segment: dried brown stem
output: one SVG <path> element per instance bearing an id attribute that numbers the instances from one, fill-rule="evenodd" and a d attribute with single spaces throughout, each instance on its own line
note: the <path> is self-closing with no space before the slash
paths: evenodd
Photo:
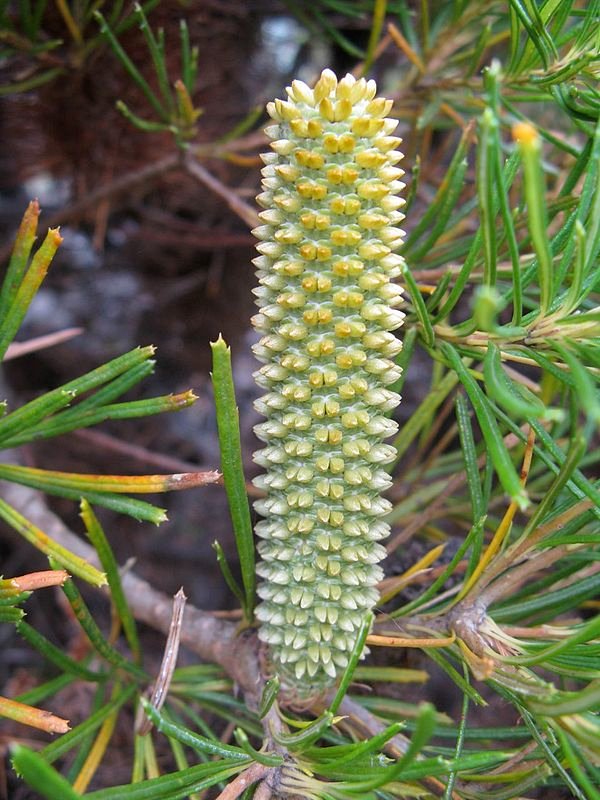
<path id="1" fill-rule="evenodd" d="M 150 450 L 142 446 L 133 444 L 106 433 L 89 429 L 82 429 L 73 432 L 73 436 L 93 447 L 120 454 L 146 465 L 152 465 L 169 472 L 191 472 L 198 471 L 200 465 Z"/>
<path id="2" fill-rule="evenodd" d="M 562 547 L 551 548 L 537 554 L 517 567 L 508 568 L 507 563 L 507 571 L 502 574 L 483 591 L 479 592 L 478 599 L 486 608 L 503 597 L 513 594 L 529 579 L 541 570 L 554 563 L 568 553 L 568 547 L 563 545 Z"/>
<path id="3" fill-rule="evenodd" d="M 8 348 L 3 360 L 6 361 L 62 343 L 82 333 L 84 329 L 77 327 L 72 327 L 53 333 L 33 338 L 23 342 L 13 342 Z"/>
<path id="4" fill-rule="evenodd" d="M 500 575 L 513 564 L 521 560 L 527 552 L 532 550 L 543 538 L 560 529 L 573 519 L 594 506 L 594 502 L 587 497 L 569 508 L 564 512 L 538 527 L 527 536 L 518 540 L 490 565 L 485 574 L 485 582 L 480 582 L 480 587 L 485 586 Z M 561 548 L 554 548 L 552 552 L 556 552 Z"/>
<path id="5" fill-rule="evenodd" d="M 255 763 L 249 767 L 233 779 L 218 796 L 215 800 L 235 800 L 245 791 L 247 787 L 252 785 L 258 781 L 263 779 L 275 769 L 261 764 Z"/>
<path id="6" fill-rule="evenodd" d="M 231 189 L 222 183 L 189 154 L 184 161 L 184 165 L 187 172 L 200 183 L 207 187 L 215 194 L 225 201 L 229 208 L 245 222 L 248 226 L 253 227 L 257 226 L 260 222 L 257 212 L 250 206 L 240 199 L 238 195 Z"/>
<path id="7" fill-rule="evenodd" d="M 179 649 L 183 617 L 187 598 L 181 587 L 174 597 L 171 625 L 165 646 L 160 670 L 149 697 L 150 703 L 156 710 L 160 710 L 164 704 L 172 681 L 174 671 L 176 667 Z M 138 735 L 147 735 L 153 727 L 151 720 L 145 715 L 136 719 L 136 727 Z"/>

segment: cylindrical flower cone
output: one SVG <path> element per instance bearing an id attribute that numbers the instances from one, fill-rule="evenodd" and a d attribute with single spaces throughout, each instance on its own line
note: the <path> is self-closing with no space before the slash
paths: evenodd
<path id="1" fill-rule="evenodd" d="M 267 446 L 254 455 L 267 472 L 254 481 L 267 495 L 254 505 L 264 518 L 255 528 L 260 538 L 259 637 L 270 646 L 274 668 L 289 691 L 308 696 L 333 684 L 346 666 L 361 623 L 377 602 L 382 570 L 377 564 L 386 554 L 381 542 L 390 532 L 382 517 L 391 507 L 381 494 L 391 483 L 384 466 L 394 460 L 395 448 L 383 442 L 398 429 L 387 415 L 401 400 L 389 387 L 401 373 L 394 360 L 402 344 L 391 332 L 402 326 L 401 289 L 391 281 L 401 273 L 402 258 L 394 253 L 402 241 L 401 180 L 399 138 L 392 136 L 398 122 L 387 117 L 393 102 L 376 97 L 376 82 L 347 76 L 340 80 L 326 69 L 313 89 L 297 80 L 288 89 L 289 100 L 270 103 L 267 110 L 276 123 L 267 128 L 273 152 L 264 156 L 263 191 L 258 197 L 263 225 L 255 230 L 261 255 L 255 260 L 260 286 L 255 291 L 260 312 L 252 320 L 262 336 L 254 351 L 264 365 L 256 374 L 257 383 L 268 391 L 255 405 L 266 418 L 255 430 Z"/>

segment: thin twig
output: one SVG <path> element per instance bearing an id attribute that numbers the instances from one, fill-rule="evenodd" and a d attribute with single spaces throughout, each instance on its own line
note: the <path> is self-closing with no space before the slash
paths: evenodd
<path id="1" fill-rule="evenodd" d="M 187 599 L 182 587 L 174 596 L 171 624 L 159 672 L 150 696 L 150 703 L 157 711 L 161 709 L 166 699 L 176 665 L 178 656 L 184 610 Z M 141 719 L 136 720 L 137 733 L 142 736 L 147 735 L 151 730 L 153 725 L 150 719 L 143 712 Z M 143 710 L 143 705 L 138 707 Z"/>
<path id="2" fill-rule="evenodd" d="M 224 790 L 217 796 L 216 800 L 235 800 L 250 786 L 260 780 L 263 780 L 268 774 L 272 772 L 275 768 L 256 763 L 254 763 L 240 774 L 226 786 Z"/>
<path id="3" fill-rule="evenodd" d="M 201 465 L 174 457 L 152 451 L 142 446 L 133 444 L 106 433 L 89 429 L 83 429 L 73 432 L 73 436 L 89 444 L 94 448 L 99 448 L 126 456 L 146 465 L 153 465 L 170 472 L 191 472 L 198 471 Z M 216 483 L 221 483 L 223 478 L 220 478 Z"/>
<path id="4" fill-rule="evenodd" d="M 486 607 L 506 596 L 514 595 L 519 588 L 534 575 L 567 555 L 570 551 L 570 547 L 565 545 L 550 548 L 538 553 L 524 563 L 505 572 L 480 594 L 480 600 Z M 578 580 L 583 577 L 581 570 L 577 575 Z M 600 569 L 600 565 L 596 564 L 596 571 Z"/>
<path id="5" fill-rule="evenodd" d="M 234 191 L 222 183 L 189 154 L 188 154 L 184 161 L 184 166 L 187 172 L 199 182 L 210 189 L 212 192 L 224 200 L 228 207 L 244 221 L 251 228 L 256 227 L 260 222 L 257 212 L 250 206 L 240 199 Z"/>
<path id="6" fill-rule="evenodd" d="M 6 361 L 62 343 L 81 334 L 84 329 L 77 327 L 71 327 L 49 334 L 32 338 L 23 342 L 13 342 L 8 348 L 3 360 Z"/>

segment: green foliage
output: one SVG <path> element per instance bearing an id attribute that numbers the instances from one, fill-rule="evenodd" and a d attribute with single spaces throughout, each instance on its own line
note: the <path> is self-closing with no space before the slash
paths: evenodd
<path id="1" fill-rule="evenodd" d="M 242 463 L 238 410 L 236 405 L 233 381 L 231 370 L 231 353 L 221 336 L 216 343 L 211 343 L 213 358 L 213 382 L 221 458 L 221 465 L 231 513 L 244 586 L 244 595 L 242 606 L 247 621 L 252 620 L 255 597 L 255 565 L 252 526 Z M 220 556 L 219 561 L 224 566 L 224 556 Z M 225 572 L 226 580 L 229 575 Z"/>
<path id="2" fill-rule="evenodd" d="M 357 666 L 368 627 L 363 624 L 338 688 L 300 712 L 282 706 L 278 680 L 264 675 L 248 705 L 234 688 L 232 669 L 205 663 L 175 670 L 162 709 L 140 698 L 148 681 L 127 592 L 92 506 L 103 504 L 145 520 L 160 521 L 163 511 L 129 494 L 175 487 L 150 475 L 137 482 L 124 476 L 79 476 L 1 464 L 1 477 L 81 502 L 86 531 L 99 555 L 104 574 L 48 537 L 2 499 L 0 516 L 53 561 L 47 580 L 62 586 L 91 647 L 81 661 L 64 653 L 22 619 L 25 605 L 42 578 L 8 578 L 0 581 L 0 617 L 45 657 L 59 674 L 17 699 L 20 709 L 0 697 L 0 714 L 40 727 L 35 705 L 53 702 L 60 690 L 79 678 L 95 685 L 95 700 L 85 720 L 38 752 L 19 745 L 12 762 L 24 781 L 45 797 L 144 798 L 218 797 L 259 796 L 269 784 L 281 796 L 347 800 L 356 797 L 384 800 L 417 796 L 474 800 L 531 797 L 547 787 L 579 800 L 600 797 L 600 626 L 598 621 L 600 484 L 597 479 L 600 360 L 600 94 L 598 90 L 600 3 L 459 0 L 431 3 L 325 0 L 308 4 L 289 1 L 288 7 L 308 29 L 379 72 L 405 133 L 406 164 L 413 165 L 408 234 L 400 251 L 408 266 L 399 279 L 406 291 L 404 349 L 397 359 L 405 374 L 390 388 L 424 387 L 394 441 L 398 454 L 393 473 L 390 552 L 417 537 L 427 546 L 412 569 L 383 581 L 384 605 L 373 631 L 391 647 L 416 647 L 424 653 L 420 670 L 404 670 L 391 660 L 386 666 Z M 195 87 L 196 58 L 184 25 L 180 43 L 182 89 L 171 90 L 162 35 L 150 28 L 152 2 L 125 15 L 123 4 L 58 3 L 72 52 L 84 61 L 95 48 L 108 47 L 148 103 L 147 116 L 123 111 L 140 131 L 172 131 L 175 147 L 194 149 L 197 113 L 189 101 Z M 124 403 L 122 395 L 152 371 L 152 348 L 139 348 L 2 416 L 0 442 L 4 449 L 111 419 L 175 410 L 192 402 L 191 394 Z M 254 595 L 254 564 L 229 356 L 224 343 L 216 343 L 213 373 L 223 470 L 241 563 L 242 587 L 238 587 L 219 545 L 216 556 L 249 621 Z M 0 294 L 0 350 L 5 354 L 60 241 L 54 230 L 32 257 L 38 209 L 32 204 L 24 219 Z M 44 56 L 65 46 L 44 32 L 45 2 L 0 3 L 2 54 L 26 53 L 35 68 L 9 90 L 23 91 L 70 73 L 67 61 L 51 68 Z M 136 736 L 131 783 L 89 791 L 89 783 L 112 738 L 115 719 L 140 704 L 156 731 Z M 107 636 L 83 602 L 75 581 L 106 582 L 129 649 Z M 448 715 L 415 700 L 402 682 L 420 683 L 432 669 L 460 699 Z M 118 41 L 122 32 L 141 23 L 157 86 L 151 89 Z M 155 744 L 169 740 L 175 765 L 160 775 Z M 497 721 L 484 705 L 501 697 L 504 718 Z M 219 645 L 238 654 L 247 631 Z M 348 32 L 362 24 L 364 48 Z M 428 387 L 417 374 L 426 361 Z M 220 740 L 224 730 L 230 730 L 236 744 Z"/>
<path id="3" fill-rule="evenodd" d="M 188 27 L 183 19 L 180 26 L 181 46 L 181 78 L 176 81 L 171 89 L 166 59 L 164 32 L 161 28 L 156 36 L 150 27 L 142 6 L 136 3 L 133 18 L 140 25 L 153 66 L 158 86 L 158 94 L 154 91 L 123 49 L 109 24 L 99 10 L 95 11 L 94 15 L 114 54 L 132 80 L 140 89 L 157 118 L 156 120 L 145 120 L 131 111 L 123 101 L 117 101 L 117 107 L 129 121 L 139 129 L 146 132 L 171 131 L 179 144 L 193 138 L 197 135 L 196 122 L 201 114 L 200 110 L 194 108 L 191 97 L 197 76 L 198 50 L 190 47 Z"/>

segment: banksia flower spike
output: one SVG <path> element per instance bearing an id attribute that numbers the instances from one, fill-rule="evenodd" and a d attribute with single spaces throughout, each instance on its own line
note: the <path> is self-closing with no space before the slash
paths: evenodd
<path id="1" fill-rule="evenodd" d="M 346 665 L 361 623 L 377 601 L 384 547 L 379 543 L 390 531 L 381 517 L 391 506 L 380 494 L 391 482 L 382 466 L 395 458 L 395 448 L 382 442 L 398 429 L 386 414 L 400 402 L 400 396 L 386 387 L 398 380 L 400 369 L 393 361 L 402 344 L 391 332 L 401 326 L 404 315 L 395 308 L 401 301 L 401 289 L 390 281 L 400 274 L 402 259 L 394 253 L 404 234 L 399 228 L 403 171 L 394 165 L 403 157 L 396 148 L 402 140 L 391 135 L 398 122 L 387 117 L 393 101 L 375 97 L 376 83 L 347 75 L 340 81 L 326 69 L 312 90 L 300 80 L 287 89 L 289 99 L 268 104 L 267 110 L 276 123 L 267 128 L 273 152 L 264 156 L 263 191 L 258 197 L 263 225 L 254 230 L 261 255 L 255 259 L 260 285 L 255 291 L 260 312 L 252 320 L 262 336 L 254 351 L 264 365 L 256 374 L 257 383 L 268 391 L 255 405 L 267 419 L 254 430 L 267 446 L 254 455 L 267 472 L 254 481 L 267 495 L 254 505 L 265 518 L 256 527 L 260 541 L 260 638 L 270 645 L 274 668 L 290 693 L 309 695 L 333 684 Z"/>

